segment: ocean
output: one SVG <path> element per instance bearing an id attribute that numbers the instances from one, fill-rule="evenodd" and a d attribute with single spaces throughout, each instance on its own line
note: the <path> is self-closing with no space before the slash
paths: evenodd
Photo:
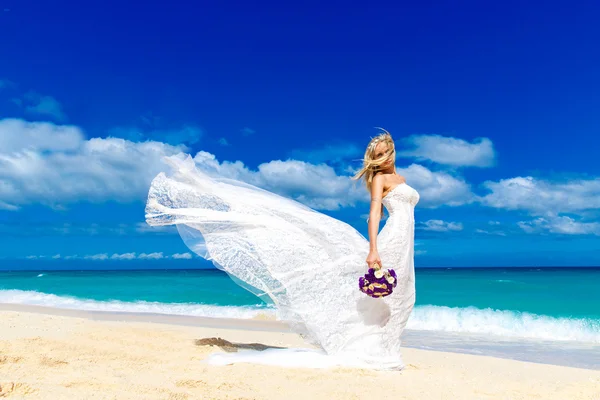
<path id="1" fill-rule="evenodd" d="M 411 347 L 491 355 L 533 361 L 600 369 L 600 268 L 416 268 L 417 301 L 405 333 L 404 343 Z M 165 269 L 177 266 L 194 264 L 175 261 L 138 264 L 138 268 L 151 265 L 153 269 L 127 269 L 128 261 L 78 261 L 67 263 L 59 261 L 12 262 L 9 267 L 3 262 L 0 274 L 0 303 L 28 304 L 72 309 L 236 318 L 252 318 L 260 314 L 274 315 L 273 307 L 237 285 L 224 272 L 214 269 Z M 43 265 L 45 269 L 33 270 L 34 265 Z M 109 266 L 112 270 L 99 270 L 99 266 Z M 58 270 L 62 264 L 68 270 Z"/>

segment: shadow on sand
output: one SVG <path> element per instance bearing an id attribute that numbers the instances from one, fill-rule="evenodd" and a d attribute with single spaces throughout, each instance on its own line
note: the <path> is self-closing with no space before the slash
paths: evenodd
<path id="1" fill-rule="evenodd" d="M 220 347 L 223 351 L 231 353 L 236 352 L 240 349 L 246 349 L 257 350 L 262 351 L 268 349 L 284 349 L 285 347 L 270 346 L 259 343 L 233 343 L 224 339 L 220 338 L 216 338 L 204 338 L 195 340 L 195 344 L 198 346 L 216 346 Z"/>

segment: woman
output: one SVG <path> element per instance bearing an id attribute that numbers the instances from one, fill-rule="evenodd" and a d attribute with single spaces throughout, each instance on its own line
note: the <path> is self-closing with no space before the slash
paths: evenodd
<path id="1" fill-rule="evenodd" d="M 419 194 L 395 173 L 395 150 L 391 134 L 384 132 L 370 141 L 365 153 L 363 167 L 353 179 L 364 178 L 371 195 L 371 207 L 369 221 L 369 241 L 348 224 L 318 212 L 298 202 L 238 181 L 221 177 L 218 172 L 196 167 L 192 159 L 175 156 L 165 159 L 175 170 L 170 178 L 161 172 L 151 183 L 146 211 L 146 220 L 151 225 L 176 224 L 179 232 L 188 247 L 226 272 L 240 285 L 275 304 L 278 317 L 306 339 L 345 364 L 375 369 L 402 369 L 404 365 L 400 354 L 401 335 L 415 302 L 413 251 L 414 245 L 414 208 L 419 199 Z M 376 262 L 397 272 L 398 284 L 393 293 L 385 298 L 372 298 L 359 291 L 358 278 L 366 273 L 365 259 L 369 267 Z M 377 234 L 384 206 L 390 215 L 381 231 Z"/>
<path id="2" fill-rule="evenodd" d="M 394 143 L 390 134 L 386 130 L 385 132 L 372 140 L 369 144 L 365 153 L 363 168 L 354 177 L 355 180 L 364 177 L 367 188 L 371 195 L 371 206 L 368 221 L 368 230 L 370 247 L 370 251 L 366 261 L 369 267 L 372 267 L 374 263 L 381 264 L 381 259 L 379 256 L 377 248 L 377 237 L 379 230 L 380 219 L 383 214 L 384 208 L 382 201 L 387 194 L 396 187 L 405 183 L 405 179 L 396 173 L 395 164 L 395 152 Z"/>

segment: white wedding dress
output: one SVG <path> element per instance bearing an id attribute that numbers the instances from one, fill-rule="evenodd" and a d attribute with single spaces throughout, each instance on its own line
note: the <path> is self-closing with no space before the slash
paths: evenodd
<path id="1" fill-rule="evenodd" d="M 146 221 L 153 226 L 176 224 L 179 232 L 186 245 L 197 254 L 211 261 L 219 268 L 227 272 L 235 282 L 262 297 L 267 296 L 276 306 L 277 317 L 325 353 L 354 366 L 379 369 L 402 369 L 401 336 L 415 302 L 414 249 L 414 208 L 419 200 L 418 192 L 406 184 L 397 185 L 381 200 L 390 214 L 378 236 L 378 250 L 384 267 L 394 269 L 398 277 L 398 285 L 389 297 L 373 299 L 359 291 L 358 279 L 367 271 L 366 259 L 369 249 L 368 240 L 350 225 L 312 209 L 296 201 L 239 181 L 220 176 L 217 170 L 195 164 L 191 157 L 179 155 L 164 159 L 174 168 L 171 177 L 162 172 L 152 180 L 146 207 Z"/>

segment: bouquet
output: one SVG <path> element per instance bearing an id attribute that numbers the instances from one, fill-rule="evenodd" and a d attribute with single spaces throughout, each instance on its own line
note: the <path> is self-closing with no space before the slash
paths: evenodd
<path id="1" fill-rule="evenodd" d="M 364 293 L 371 297 L 378 298 L 387 296 L 391 294 L 397 285 L 397 277 L 395 271 L 392 269 L 384 269 L 377 263 L 372 265 L 377 268 L 369 268 L 367 273 L 362 277 L 359 278 L 359 289 Z"/>

